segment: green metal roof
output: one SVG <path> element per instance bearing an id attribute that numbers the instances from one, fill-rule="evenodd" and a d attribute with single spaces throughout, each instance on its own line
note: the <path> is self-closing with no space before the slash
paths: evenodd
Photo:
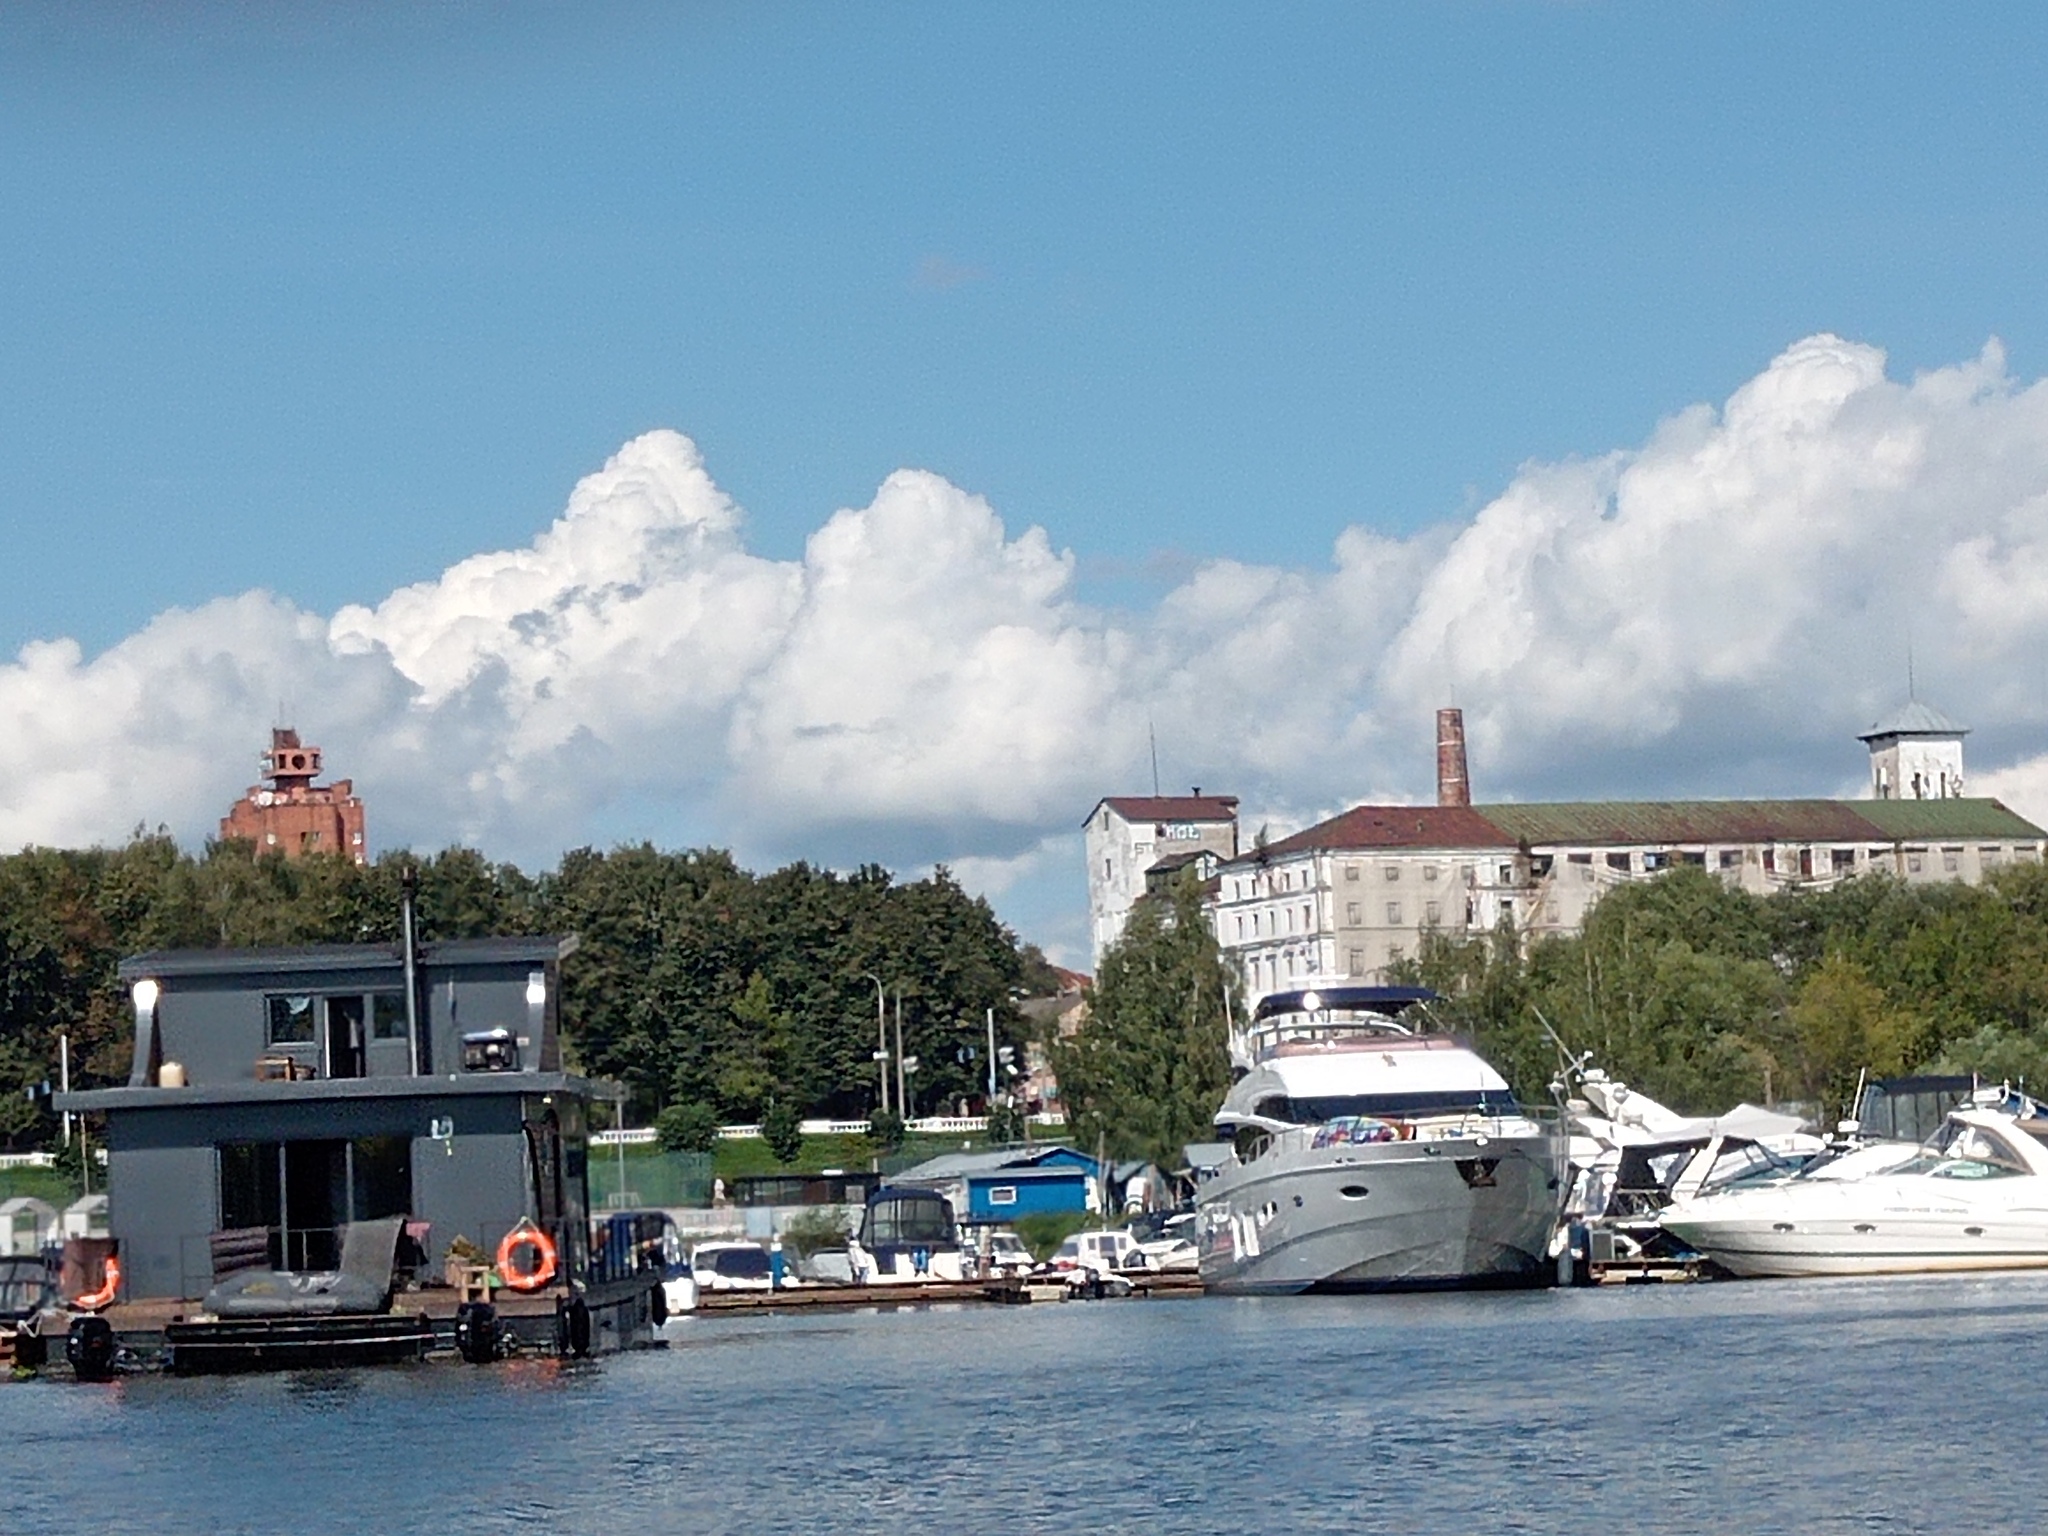
<path id="1" fill-rule="evenodd" d="M 1474 808 L 1517 841 L 1537 845 L 1663 844 L 1670 845 L 1791 841 L 1871 841 L 1876 832 L 1851 803 L 1831 800 L 1730 800 L 1716 801 L 1586 802 L 1488 805 Z"/>
<path id="2" fill-rule="evenodd" d="M 1483 805 L 1473 808 L 1515 841 L 1536 845 L 1662 844 L 1673 845 L 1773 842 L 1853 843 L 1951 839 L 2041 840 L 2048 834 L 1994 800 L 1841 800 L 1790 800 L 1590 802 Z"/>
<path id="3" fill-rule="evenodd" d="M 1858 813 L 1881 829 L 1889 841 L 1971 839 L 2039 840 L 2048 834 L 1994 799 L 1891 799 L 1855 803 Z"/>

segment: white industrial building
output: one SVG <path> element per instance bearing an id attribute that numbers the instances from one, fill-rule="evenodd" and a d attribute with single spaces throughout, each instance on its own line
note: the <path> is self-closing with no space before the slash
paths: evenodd
<path id="1" fill-rule="evenodd" d="M 1872 799 L 1504 804 L 1475 806 L 1460 802 L 1466 781 L 1461 722 L 1439 727 L 1439 806 L 1362 806 L 1220 865 L 1210 906 L 1218 940 L 1254 997 L 1314 978 L 1377 978 L 1393 960 L 1416 953 L 1426 931 L 1477 935 L 1507 924 L 1522 938 L 1575 933 L 1604 892 L 1688 862 L 1758 894 L 1793 886 L 1823 886 L 1876 870 L 1910 881 L 1977 880 L 2002 864 L 2043 858 L 2048 834 L 1994 800 L 1962 798 L 1961 727 L 1916 702 L 1862 735 L 1872 754 Z"/>

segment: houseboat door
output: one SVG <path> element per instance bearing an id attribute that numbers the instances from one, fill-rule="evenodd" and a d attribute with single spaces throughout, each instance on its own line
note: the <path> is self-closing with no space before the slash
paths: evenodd
<path id="1" fill-rule="evenodd" d="M 358 1078 L 366 1075 L 366 1037 L 363 995 L 326 997 L 324 1013 L 324 1074 L 331 1078 Z"/>

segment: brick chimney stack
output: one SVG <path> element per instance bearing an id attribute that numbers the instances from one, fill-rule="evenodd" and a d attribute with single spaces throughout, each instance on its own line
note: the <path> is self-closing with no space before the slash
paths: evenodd
<path id="1" fill-rule="evenodd" d="M 1445 807 L 1467 807 L 1471 803 L 1464 727 L 1461 708 L 1446 708 L 1437 710 L 1437 805 Z"/>

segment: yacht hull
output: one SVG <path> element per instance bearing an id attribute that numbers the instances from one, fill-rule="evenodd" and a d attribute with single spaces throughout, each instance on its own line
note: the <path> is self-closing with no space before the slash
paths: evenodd
<path id="1" fill-rule="evenodd" d="M 1703 1200 L 1665 1212 L 1663 1227 L 1720 1266 L 1741 1277 L 1756 1278 L 1974 1271 L 2048 1267 L 2048 1208 L 2016 1208 L 1964 1199 L 1931 1201 L 1923 1190 L 1872 1188 L 1891 1181 L 1864 1180 L 1829 1189 L 1810 1188 L 1773 1195 L 1763 1192 Z"/>
<path id="2" fill-rule="evenodd" d="M 1227 1294 L 1273 1294 L 1549 1284 L 1555 1275 L 1548 1250 L 1562 1197 L 1563 1150 L 1548 1133 L 1357 1146 L 1277 1148 L 1247 1164 L 1233 1164 L 1209 1182 L 1198 1202 L 1198 1243 L 1204 1288 Z"/>

